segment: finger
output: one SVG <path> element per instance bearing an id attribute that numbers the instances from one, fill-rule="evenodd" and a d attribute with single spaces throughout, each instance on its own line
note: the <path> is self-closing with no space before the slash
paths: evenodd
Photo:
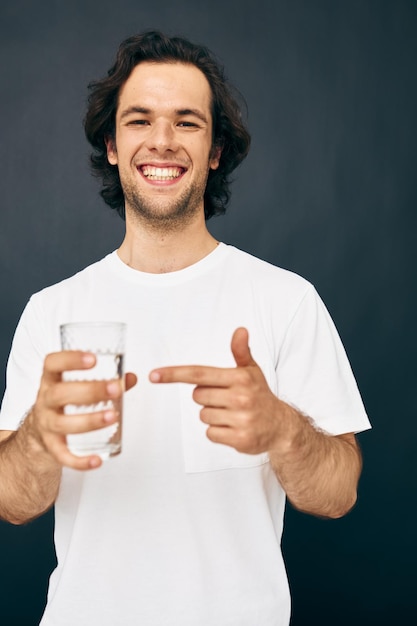
<path id="1" fill-rule="evenodd" d="M 79 351 L 60 351 L 62 352 L 51 353 L 46 356 L 44 363 L 44 377 L 48 380 L 55 380 L 60 379 L 62 374 L 64 371 L 89 369 L 95 365 L 96 361 L 95 355 L 91 353 Z"/>
<path id="2" fill-rule="evenodd" d="M 85 471 L 95 469 L 102 465 L 103 461 L 100 456 L 94 455 L 83 457 L 79 457 L 68 452 L 68 457 L 65 458 L 63 464 L 73 469 L 81 471 Z"/>
<path id="3" fill-rule="evenodd" d="M 208 407 L 204 407 L 200 412 L 200 420 L 207 425 L 211 426 L 232 427 L 232 421 L 229 410 L 216 408 Z"/>
<path id="4" fill-rule="evenodd" d="M 207 366 L 188 365 L 186 366 L 177 366 L 161 368 L 156 369 L 150 372 L 149 377 L 150 381 L 156 383 L 171 383 L 178 382 L 187 383 L 204 386 L 221 387 L 226 387 L 230 385 L 232 376 L 236 369 L 223 368 L 219 368 Z"/>
<path id="5" fill-rule="evenodd" d="M 227 426 L 223 425 L 210 425 L 206 431 L 206 435 L 209 440 L 215 443 L 219 443 L 233 447 L 234 447 L 234 434 L 233 429 Z"/>
<path id="6" fill-rule="evenodd" d="M 242 327 L 235 330 L 232 339 L 231 344 L 231 348 L 237 367 L 244 367 L 252 365 L 256 365 L 256 363 L 252 357 L 249 346 L 249 335 L 247 329 Z"/>
<path id="7" fill-rule="evenodd" d="M 137 377 L 134 373 L 130 373 L 130 372 L 125 374 L 125 390 L 127 391 L 136 385 L 137 381 Z"/>
<path id="8" fill-rule="evenodd" d="M 205 406 L 211 407 L 224 408 L 228 407 L 229 403 L 229 395 L 225 387 L 208 387 L 198 386 L 194 388 L 192 396 L 194 401 L 198 404 Z"/>
<path id="9" fill-rule="evenodd" d="M 252 439 L 246 434 L 235 430 L 234 428 L 226 426 L 210 425 L 207 429 L 206 434 L 209 440 L 215 443 L 218 443 L 232 447 L 238 451 L 247 454 L 256 454 L 261 451 L 255 445 Z"/>
<path id="10" fill-rule="evenodd" d="M 192 396 L 195 402 L 200 405 L 221 408 L 226 408 L 233 411 L 248 412 L 256 408 L 258 403 L 258 398 L 251 390 L 252 380 L 253 376 L 244 368 L 234 368 L 231 373 L 229 386 L 221 387 L 196 386 L 193 391 Z"/>
<path id="11" fill-rule="evenodd" d="M 50 408 L 59 408 L 68 404 L 85 405 L 97 404 L 99 402 L 106 401 L 118 398 L 123 394 L 123 382 L 119 379 L 115 379 L 110 381 L 71 381 L 59 382 L 51 386 L 45 394 L 45 404 Z"/>
<path id="12" fill-rule="evenodd" d="M 67 413 L 57 416 L 54 420 L 49 422 L 49 430 L 57 434 L 61 435 L 82 433 L 100 429 L 117 422 L 120 414 L 118 410 L 113 407 L 109 407 L 93 413 Z"/>
<path id="13" fill-rule="evenodd" d="M 103 461 L 98 455 L 94 455 L 82 457 L 72 454 L 67 447 L 65 436 L 59 437 L 55 436 L 49 439 L 48 446 L 49 451 L 60 465 L 83 471 L 97 468 L 101 466 Z"/>

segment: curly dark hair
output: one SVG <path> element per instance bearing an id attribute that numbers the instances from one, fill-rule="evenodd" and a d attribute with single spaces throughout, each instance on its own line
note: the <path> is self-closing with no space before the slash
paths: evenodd
<path id="1" fill-rule="evenodd" d="M 177 37 L 169 37 L 158 31 L 148 31 L 131 37 L 121 43 L 115 62 L 108 72 L 107 77 L 89 84 L 88 108 L 84 122 L 86 136 L 93 149 L 90 159 L 93 173 L 102 180 L 103 186 L 100 194 L 107 204 L 125 218 L 124 196 L 119 176 L 118 167 L 109 163 L 107 158 L 106 139 L 115 137 L 115 122 L 119 93 L 135 66 L 144 61 L 159 62 L 180 62 L 194 65 L 204 73 L 211 87 L 212 97 L 213 140 L 212 151 L 218 147 L 222 148 L 219 166 L 216 170 L 210 170 L 204 197 L 205 219 L 224 213 L 230 198 L 230 173 L 241 163 L 248 153 L 250 144 L 250 135 L 243 121 L 238 100 L 241 96 L 226 80 L 223 67 L 215 58 L 208 48 L 194 44 L 183 38 Z"/>

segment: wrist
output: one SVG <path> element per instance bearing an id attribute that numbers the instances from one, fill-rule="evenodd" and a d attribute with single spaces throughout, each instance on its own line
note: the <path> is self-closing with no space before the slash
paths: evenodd
<path id="1" fill-rule="evenodd" d="M 55 459 L 54 459 L 45 443 L 41 432 L 37 424 L 36 408 L 33 405 L 26 414 L 22 420 L 19 428 L 20 434 L 17 438 L 21 446 L 28 457 L 33 457 L 47 459 L 51 461 L 51 465 L 58 465 Z"/>
<path id="2" fill-rule="evenodd" d="M 310 419 L 292 406 L 279 399 L 277 419 L 280 425 L 274 446 L 268 453 L 274 457 L 279 458 L 281 462 L 290 463 L 295 463 L 308 456 L 308 443 L 313 435 L 314 429 Z"/>

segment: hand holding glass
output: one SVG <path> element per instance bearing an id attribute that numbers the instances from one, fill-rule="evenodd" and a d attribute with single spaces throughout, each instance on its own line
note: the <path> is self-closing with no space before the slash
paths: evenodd
<path id="1" fill-rule="evenodd" d="M 76 322 L 60 325 L 61 344 L 62 350 L 79 350 L 96 354 L 96 365 L 90 369 L 63 372 L 63 381 L 107 380 L 122 379 L 124 374 L 123 365 L 126 324 L 114 322 Z M 96 455 L 100 456 L 103 460 L 120 453 L 121 449 L 122 429 L 122 397 L 116 400 L 103 401 L 97 404 L 87 405 L 66 405 L 65 414 L 84 414 L 111 409 L 115 409 L 118 413 L 118 421 L 110 425 L 90 432 L 67 435 L 67 444 L 70 451 L 77 456 Z"/>

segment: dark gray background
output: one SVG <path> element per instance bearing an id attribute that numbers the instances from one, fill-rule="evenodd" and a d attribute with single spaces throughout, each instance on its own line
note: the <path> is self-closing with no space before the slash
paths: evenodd
<path id="1" fill-rule="evenodd" d="M 72 2 L 12 0 L 0 3 L 1 140 L 0 145 L 1 208 L 0 219 L 0 359 L 3 372 L 17 318 L 31 293 L 76 271 L 119 245 L 124 225 L 97 197 L 98 186 L 87 170 L 88 149 L 82 129 L 87 82 L 107 72 L 119 42 L 128 35 L 153 26 L 210 46 L 225 64 L 228 74 L 247 99 L 253 143 L 251 154 L 236 175 L 230 214 L 208 223 L 216 236 L 267 260 L 300 273 L 314 283 L 326 303 L 343 338 L 374 428 L 359 437 L 365 462 L 356 509 L 339 521 L 322 521 L 288 509 L 284 548 L 293 596 L 293 625 L 403 625 L 416 623 L 416 441 L 415 324 L 416 126 L 417 1 L 257 0 L 158 2 L 78 0 Z M 6 625 L 36 625 L 44 603 L 47 576 L 55 561 L 51 542 L 52 514 L 22 528 L 0 523 L 0 622 Z"/>

